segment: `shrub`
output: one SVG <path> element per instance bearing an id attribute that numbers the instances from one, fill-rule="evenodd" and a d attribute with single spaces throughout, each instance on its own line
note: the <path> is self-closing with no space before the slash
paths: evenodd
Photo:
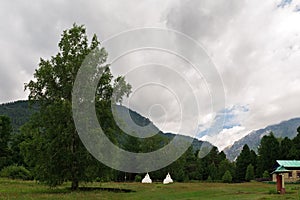
<path id="1" fill-rule="evenodd" d="M 266 169 L 263 174 L 263 178 L 265 179 L 269 179 L 270 177 L 269 173 Z"/>
<path id="2" fill-rule="evenodd" d="M 208 176 L 207 181 L 208 182 L 212 182 L 212 180 L 211 176 Z"/>
<path id="3" fill-rule="evenodd" d="M 11 165 L 11 166 L 6 167 L 1 170 L 0 175 L 2 177 L 4 177 L 14 179 L 32 180 L 33 180 L 33 178 L 29 170 L 22 166 Z"/>
<path id="4" fill-rule="evenodd" d="M 96 177 L 95 181 L 97 182 L 101 182 L 101 178 L 100 177 Z"/>
<path id="5" fill-rule="evenodd" d="M 136 175 L 135 178 L 135 182 L 141 182 L 142 181 L 142 177 L 140 175 Z"/>
<path id="6" fill-rule="evenodd" d="M 232 181 L 232 176 L 229 170 L 227 170 L 222 177 L 222 181 L 225 183 L 231 183 Z"/>

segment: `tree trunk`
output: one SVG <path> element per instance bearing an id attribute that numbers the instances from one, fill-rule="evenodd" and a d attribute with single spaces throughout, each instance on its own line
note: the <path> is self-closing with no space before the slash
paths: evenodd
<path id="1" fill-rule="evenodd" d="M 71 190 L 77 190 L 79 186 L 78 175 L 78 165 L 76 155 L 76 151 L 78 150 L 77 146 L 76 135 L 77 134 L 76 130 L 75 130 L 72 136 L 72 143 L 71 147 L 72 157 L 73 162 L 72 160 L 71 173 L 71 177 L 72 181 Z"/>
<path id="2" fill-rule="evenodd" d="M 72 180 L 71 190 L 73 190 L 73 191 L 78 189 L 79 185 L 79 183 L 77 179 L 76 178 Z"/>

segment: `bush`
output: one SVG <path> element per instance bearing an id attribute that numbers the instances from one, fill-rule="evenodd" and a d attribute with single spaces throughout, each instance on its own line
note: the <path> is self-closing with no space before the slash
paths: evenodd
<path id="1" fill-rule="evenodd" d="M 269 179 L 270 177 L 270 175 L 268 171 L 266 169 L 263 174 L 263 178 L 265 179 Z"/>
<path id="2" fill-rule="evenodd" d="M 1 170 L 0 175 L 2 177 L 4 177 L 14 179 L 32 180 L 33 180 L 33 178 L 29 170 L 22 166 L 11 165 L 11 166 L 6 167 Z"/>
<path id="3" fill-rule="evenodd" d="M 102 181 L 100 177 L 96 177 L 95 181 L 97 182 L 101 182 Z"/>
<path id="4" fill-rule="evenodd" d="M 225 183 L 231 183 L 232 181 L 232 176 L 229 170 L 227 170 L 222 177 L 222 181 Z"/>
<path id="5" fill-rule="evenodd" d="M 140 175 L 136 175 L 135 178 L 135 182 L 141 182 L 142 181 L 142 177 Z"/>
<path id="6" fill-rule="evenodd" d="M 212 182 L 212 180 L 211 176 L 208 176 L 207 181 L 208 182 Z"/>

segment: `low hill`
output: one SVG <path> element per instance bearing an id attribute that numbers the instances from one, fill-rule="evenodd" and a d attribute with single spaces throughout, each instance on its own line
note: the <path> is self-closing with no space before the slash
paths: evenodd
<path id="1" fill-rule="evenodd" d="M 30 118 L 33 113 L 38 111 L 38 107 L 37 104 L 29 105 L 29 102 L 25 100 L 13 102 L 8 103 L 0 104 L 0 115 L 4 115 L 10 117 L 14 131 L 17 132 L 21 126 L 27 122 Z M 127 108 L 123 106 L 115 106 L 117 114 L 123 121 L 127 126 L 131 126 L 132 121 L 137 125 L 143 127 L 147 126 L 144 131 L 157 133 L 168 139 L 171 139 L 176 135 L 172 133 L 164 133 L 157 128 L 149 119 L 144 117 L 138 113 Z M 192 145 L 195 151 L 201 148 L 203 142 L 195 138 L 194 137 Z M 192 138 L 190 137 L 181 135 L 181 137 L 187 140 Z M 132 120 L 129 120 L 127 116 L 126 118 L 127 112 Z M 211 145 L 209 142 L 205 142 L 206 145 Z"/>
<path id="2" fill-rule="evenodd" d="M 11 120 L 12 125 L 13 129 L 15 132 L 18 131 L 19 128 L 29 120 L 31 115 L 38 110 L 38 106 L 36 105 L 29 105 L 29 102 L 25 100 L 21 100 L 21 101 L 12 102 L 8 103 L 0 104 L 0 115 L 4 115 L 9 117 Z"/>

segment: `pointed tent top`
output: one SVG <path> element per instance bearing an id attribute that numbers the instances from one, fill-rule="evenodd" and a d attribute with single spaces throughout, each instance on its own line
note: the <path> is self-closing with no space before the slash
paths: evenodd
<path id="1" fill-rule="evenodd" d="M 281 173 L 286 173 L 291 171 L 286 169 L 285 170 L 284 166 L 278 166 L 280 167 L 276 167 L 278 168 L 270 174 L 278 173 L 276 174 Z"/>

